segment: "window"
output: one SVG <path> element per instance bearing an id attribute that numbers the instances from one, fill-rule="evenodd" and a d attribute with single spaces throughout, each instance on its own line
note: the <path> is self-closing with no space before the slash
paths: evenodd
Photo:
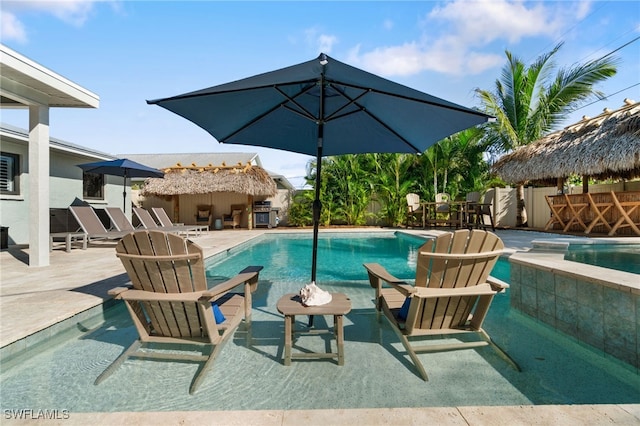
<path id="1" fill-rule="evenodd" d="M 99 174 L 83 172 L 83 199 L 104 199 L 104 194 L 103 190 L 104 184 L 104 174 Z"/>
<path id="2" fill-rule="evenodd" d="M 0 152 L 0 193 L 5 194 L 10 194 L 15 195 L 19 194 L 19 180 L 20 170 L 19 172 L 20 159 L 19 155 L 10 153 Z"/>

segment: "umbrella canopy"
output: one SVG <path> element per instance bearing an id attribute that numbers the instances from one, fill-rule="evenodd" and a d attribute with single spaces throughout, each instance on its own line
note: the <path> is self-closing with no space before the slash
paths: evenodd
<path id="1" fill-rule="evenodd" d="M 529 181 L 544 181 L 556 178 L 565 178 L 573 174 L 596 177 L 600 179 L 613 178 L 632 179 L 640 176 L 640 103 L 625 99 L 625 105 L 616 111 L 605 109 L 603 113 L 593 118 L 584 117 L 581 121 L 556 132 L 550 134 L 537 141 L 502 157 L 494 164 L 493 171 L 506 181 L 512 183 L 523 183 Z"/>
<path id="2" fill-rule="evenodd" d="M 114 160 L 94 162 L 77 165 L 85 172 L 99 174 L 103 174 L 119 176 L 123 176 L 123 211 L 126 211 L 126 179 L 134 177 L 163 177 L 164 173 L 161 171 L 127 159 L 118 159 Z"/>
<path id="3" fill-rule="evenodd" d="M 487 121 L 490 117 L 482 113 L 418 91 L 345 64 L 321 53 L 317 59 L 236 81 L 172 97 L 150 101 L 191 121 L 208 132 L 220 142 L 268 147 L 317 156 L 316 193 L 314 204 L 314 235 L 311 280 L 315 282 L 316 272 L 318 227 L 320 215 L 319 184 L 322 156 L 374 152 L 421 153 L 433 144 L 449 135 Z"/>
<path id="4" fill-rule="evenodd" d="M 202 167 L 194 166 L 184 167 L 180 165 L 164 169 L 165 174 L 163 179 L 153 178 L 147 179 L 141 192 L 142 195 L 153 195 L 162 196 L 188 194 L 205 194 L 213 192 L 235 192 L 255 196 L 274 196 L 277 192 L 277 186 L 266 170 L 258 166 L 249 165 L 243 166 L 206 166 Z"/>

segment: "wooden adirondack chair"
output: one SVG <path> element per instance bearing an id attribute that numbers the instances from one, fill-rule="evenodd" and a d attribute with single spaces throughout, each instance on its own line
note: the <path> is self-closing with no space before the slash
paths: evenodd
<path id="1" fill-rule="evenodd" d="M 410 193 L 406 195 L 407 207 L 407 211 L 405 223 L 406 227 L 413 226 L 418 223 L 424 228 L 424 209 L 420 202 L 420 198 L 418 194 L 414 193 Z"/>
<path id="2" fill-rule="evenodd" d="M 400 339 L 423 379 L 428 380 L 427 374 L 416 353 L 420 352 L 439 351 L 490 345 L 519 372 L 519 367 L 507 354 L 494 343 L 482 327 L 483 322 L 492 302 L 494 295 L 508 288 L 508 284 L 488 276 L 503 249 L 503 243 L 495 234 L 482 230 L 465 230 L 443 234 L 432 240 L 427 241 L 419 250 L 415 287 L 393 276 L 377 263 L 363 264 L 367 270 L 371 286 L 376 289 L 376 306 L 385 316 Z M 420 340 L 430 336 L 450 335 L 461 333 L 476 333 L 483 340 L 445 344 L 432 344 L 416 345 Z M 382 282 L 388 283 L 392 288 L 383 288 Z"/>
<path id="3" fill-rule="evenodd" d="M 121 287 L 110 290 L 109 294 L 124 301 L 140 337 L 114 361 L 95 381 L 96 385 L 109 376 L 129 357 L 183 360 L 204 362 L 191 383 L 190 394 L 196 391 L 205 373 L 209 370 L 224 344 L 233 334 L 244 318 L 248 328 L 251 320 L 251 294 L 257 287 L 260 266 L 252 266 L 245 269 L 236 276 L 209 289 L 207 287 L 202 249 L 194 243 L 180 236 L 160 231 L 142 230 L 128 235 L 117 244 L 116 251 L 132 283 L 132 288 Z M 170 354 L 151 351 L 140 351 L 141 346 L 148 343 L 194 345 L 202 349 L 203 355 L 174 353 Z M 214 318 L 214 309 L 212 302 L 216 304 L 224 317 L 224 321 L 217 324 Z M 231 293 L 232 289 L 244 285 L 244 295 Z"/>

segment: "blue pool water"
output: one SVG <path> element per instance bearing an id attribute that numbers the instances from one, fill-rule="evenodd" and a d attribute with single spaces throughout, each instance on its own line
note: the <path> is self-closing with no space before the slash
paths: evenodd
<path id="1" fill-rule="evenodd" d="M 411 278 L 415 265 L 416 250 L 423 240 L 386 233 L 380 236 L 321 235 L 318 259 L 318 283 L 325 290 L 345 293 L 351 298 L 352 310 L 345 317 L 345 366 L 339 366 L 331 360 L 294 361 L 291 366 L 283 366 L 283 318 L 275 308 L 277 300 L 284 294 L 298 291 L 309 279 L 311 248 L 310 238 L 280 234 L 266 236 L 209 259 L 207 274 L 212 283 L 234 275 L 248 265 L 264 265 L 258 289 L 253 296 L 252 325 L 250 330 L 240 328 L 223 349 L 195 396 L 188 395 L 188 387 L 197 369 L 196 364 L 133 359 L 126 362 L 110 377 L 98 386 L 93 385 L 95 378 L 136 339 L 137 333 L 125 308 L 119 304 L 105 313 L 105 321 L 99 325 L 77 324 L 76 332 L 20 358 L 14 366 L 3 365 L 0 374 L 0 409 L 55 409 L 73 412 L 297 409 L 498 405 L 640 403 L 640 376 L 633 371 L 510 308 L 508 292 L 496 297 L 484 325 L 490 336 L 520 364 L 522 372 L 515 371 L 489 347 L 451 352 L 419 354 L 431 379 L 426 383 L 418 376 L 392 329 L 373 309 L 373 293 L 361 263 L 380 262 L 400 278 Z M 323 351 L 336 343 L 322 336 L 301 336 L 295 343 L 302 350 Z M 509 263 L 500 261 L 493 272 L 499 279 L 508 280 Z M 333 325 L 331 317 L 316 317 L 314 324 L 318 327 Z M 297 328 L 306 325 L 306 318 L 298 318 Z"/>
<path id="2" fill-rule="evenodd" d="M 392 233 L 371 236 L 367 234 L 356 233 L 352 234 L 320 234 L 318 244 L 317 285 L 366 280 L 367 276 L 362 263 L 377 262 L 383 264 L 385 268 L 398 278 L 411 280 L 415 273 L 418 248 L 426 241 L 422 238 L 400 233 L 396 234 Z M 311 240 L 308 236 L 291 234 L 266 236 L 257 242 L 252 242 L 241 248 L 209 259 L 207 263 L 207 276 L 213 280 L 219 275 L 223 277 L 232 275 L 241 269 L 240 265 L 265 265 L 260 275 L 266 279 L 300 283 L 301 286 L 309 282 L 310 278 L 312 249 Z M 498 278 L 509 282 L 509 265 L 507 259 L 502 259 L 491 274 Z"/>
<path id="3" fill-rule="evenodd" d="M 568 260 L 633 273 L 640 274 L 640 244 L 569 244 L 564 260 Z"/>

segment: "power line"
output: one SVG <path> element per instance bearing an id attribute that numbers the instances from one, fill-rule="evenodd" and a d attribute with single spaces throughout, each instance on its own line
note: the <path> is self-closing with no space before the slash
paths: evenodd
<path id="1" fill-rule="evenodd" d="M 627 46 L 635 42 L 640 39 L 640 36 L 637 36 L 636 38 L 628 42 L 612 51 L 600 58 L 600 60 L 601 60 L 609 56 Z"/>
<path id="2" fill-rule="evenodd" d="M 615 41 L 625 36 L 630 33 L 634 32 L 637 30 L 634 28 L 632 28 L 619 36 L 613 39 L 592 53 L 588 55 L 581 59 L 581 62 L 587 60 L 590 56 L 594 56 L 598 51 L 602 50 L 607 46 L 611 44 Z M 635 41 L 634 39 L 632 42 Z"/>
<path id="3" fill-rule="evenodd" d="M 640 85 L 640 82 L 638 82 L 620 90 L 605 96 L 606 97 L 602 99 L 598 99 L 590 103 L 583 105 L 577 109 L 573 110 L 573 112 L 578 111 L 586 107 L 593 105 L 593 104 L 607 100 L 609 97 L 614 96 L 620 93 Z"/>

